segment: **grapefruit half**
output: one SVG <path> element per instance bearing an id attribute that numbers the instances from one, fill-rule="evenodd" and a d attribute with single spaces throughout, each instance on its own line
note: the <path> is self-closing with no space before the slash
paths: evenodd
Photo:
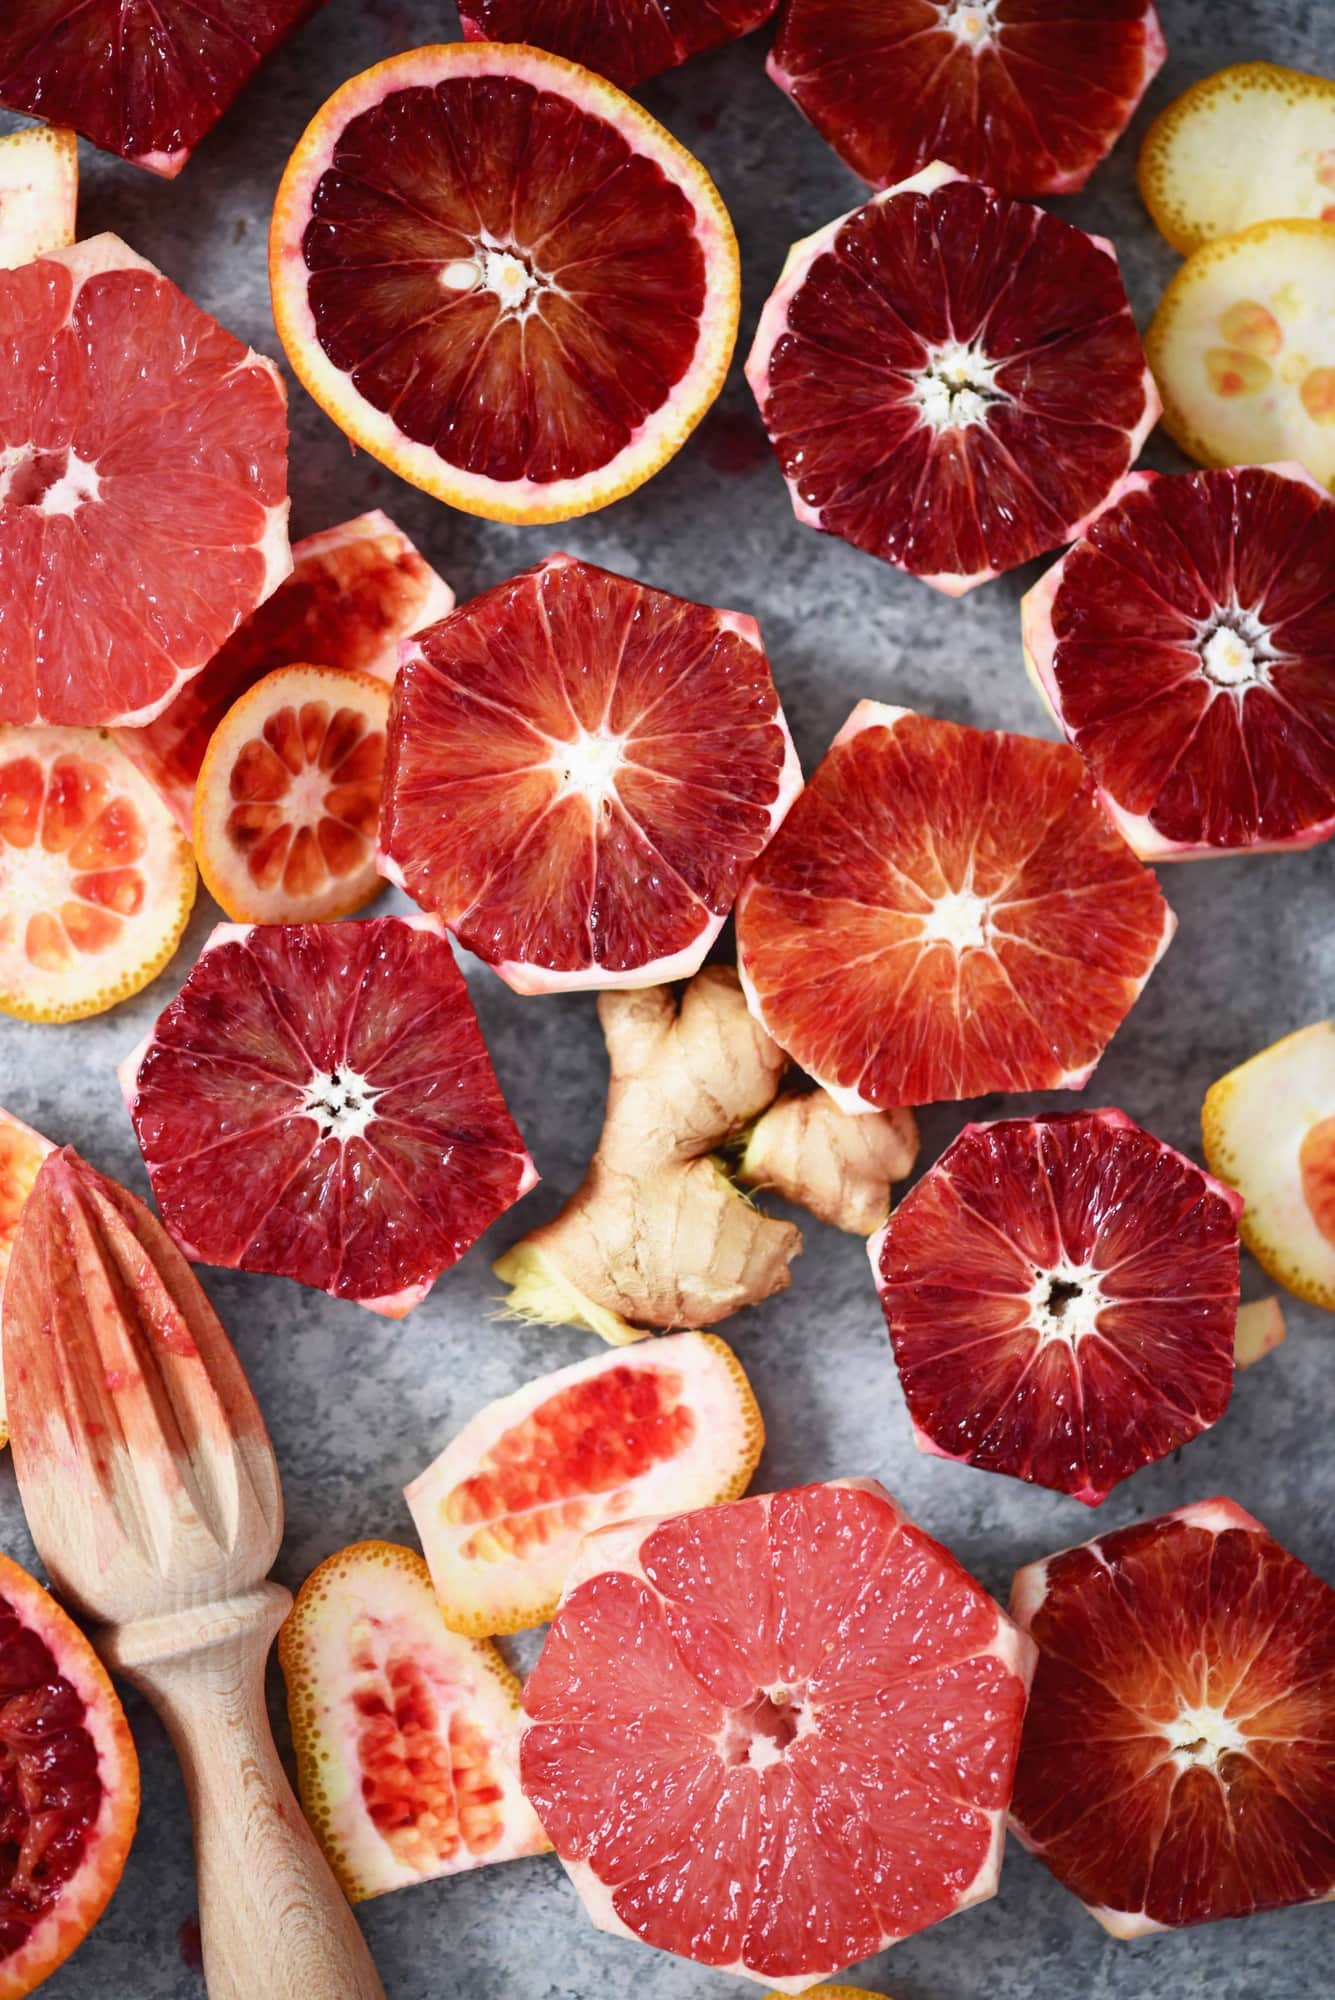
<path id="1" fill-rule="evenodd" d="M 743 36 L 770 18 L 778 0 L 580 0 L 573 6 L 570 0 L 465 0 L 459 14 L 466 38 L 532 44 L 588 66 L 624 90 L 687 60 L 691 55 Z"/>
<path id="2" fill-rule="evenodd" d="M 11 268 L 74 243 L 75 237 L 78 182 L 77 140 L 73 131 L 42 126 L 23 129 L 0 138 L 0 267 Z"/>

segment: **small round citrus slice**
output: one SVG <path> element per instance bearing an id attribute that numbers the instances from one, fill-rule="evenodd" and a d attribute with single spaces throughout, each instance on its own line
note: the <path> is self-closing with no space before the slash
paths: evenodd
<path id="1" fill-rule="evenodd" d="M 1128 1938 L 1335 1896 L 1335 1769 L 1330 1748 L 1335 1699 L 1335 1592 L 1231 1500 L 1216 1497 L 1127 1528 L 1020 1569 L 1014 1581 L 1010 1613 L 1038 1644 L 1039 1656 L 1023 1733 L 1010 1817 L 1019 1837 L 1114 1937 Z"/>
<path id="2" fill-rule="evenodd" d="M 1218 1420 L 1231 1398 L 1239 1288 L 1238 1196 L 1115 1110 L 968 1125 L 905 1198 L 868 1250 L 919 1449 L 1063 1491 L 1093 1506 L 1138 1468 L 1175 1450 Z"/>
<path id="3" fill-rule="evenodd" d="M 743 886 L 736 911 L 739 969 L 750 1007 L 764 1028 L 845 1110 L 862 1111 L 1005 1091 L 1081 1088 L 1165 949 L 1176 925 L 1155 880 L 1109 822 L 1081 758 L 1068 746 L 1014 734 L 980 731 L 864 700 L 855 710 Z"/>
<path id="4" fill-rule="evenodd" d="M 1271 219 L 1298 218 L 1335 221 L 1335 81 L 1261 61 L 1234 64 L 1198 81 L 1161 111 L 1145 134 L 1137 174 L 1142 196 L 1159 232 L 1184 257 L 1214 239 Z"/>
<path id="5" fill-rule="evenodd" d="M 737 1499 L 750 1481 L 764 1443 L 763 1421 L 746 1377 L 730 1348 L 718 1337 L 691 1330 L 608 1352 L 539 1378 L 482 1409 L 404 1491 L 423 1545 L 445 1621 L 452 1630 L 481 1635 L 510 1633 L 542 1623 L 552 1615 L 581 1536 L 616 1519 Z"/>
<path id="6" fill-rule="evenodd" d="M 1319 1306 L 1335 1311 L 1335 1023 L 1325 1019 L 1288 1035 L 1220 1078 L 1208 1090 L 1202 1112 L 1203 1148 L 1211 1170 L 1245 1199 L 1240 1226 L 1244 1243 L 1263 1270 L 1289 1290 Z"/>
<path id="7" fill-rule="evenodd" d="M 354 1904 L 401 1887 L 548 1850 L 550 1844 L 520 1789 L 514 1765 L 521 1685 L 491 1644 L 452 1633 L 442 1623 L 426 1565 L 413 1550 L 385 1542 L 367 1540 L 332 1555 L 308 1577 L 278 1637 L 278 1656 L 285 1679 L 302 1806 L 341 1886 Z"/>
<path id="8" fill-rule="evenodd" d="M 687 60 L 692 55 L 748 34 L 772 15 L 779 0 L 578 0 L 573 6 L 569 0 L 464 0 L 459 16 L 467 39 L 531 44 L 590 67 L 624 90 Z"/>
<path id="9" fill-rule="evenodd" d="M 719 195 L 700 164 L 632 100 L 593 72 L 531 47 L 476 42 L 419 49 L 389 59 L 346 83 L 315 116 L 288 163 L 277 195 L 269 247 L 275 321 L 296 375 L 347 435 L 411 482 L 467 512 L 516 523 L 558 521 L 602 507 L 641 484 L 679 448 L 721 389 L 735 340 L 740 297 L 737 241 Z"/>
<path id="10" fill-rule="evenodd" d="M 406 648 L 393 702 L 381 837 L 383 870 L 521 993 L 576 987 L 649 986 L 697 972 L 732 907 L 744 868 L 763 848 L 801 786 L 800 771 L 754 619 L 692 603 L 559 554 L 474 599 Z"/>
<path id="11" fill-rule="evenodd" d="M 197 883 L 192 852 L 159 797 L 106 735 L 79 729 L 0 727 L 0 1012 L 40 1022 L 69 1021 L 102 1012 L 149 984 L 175 952 L 193 906 Z"/>
<path id="12" fill-rule="evenodd" d="M 1164 427 L 1188 456 L 1209 467 L 1297 461 L 1324 485 L 1335 488 L 1335 222 L 1312 220 L 1265 221 L 1196 249 L 1170 281 L 1146 335 L 1145 348 L 1162 398 Z"/>
<path id="13" fill-rule="evenodd" d="M 71 130 L 37 125 L 0 137 L 0 268 L 10 268 L 74 243 L 78 185 L 77 137 Z"/>
<path id="14" fill-rule="evenodd" d="M 261 680 L 230 709 L 212 736 L 195 789 L 194 844 L 203 883 L 229 917 L 246 923 L 301 923 L 335 919 L 363 907 L 383 885 L 376 869 L 376 846 L 390 688 L 368 675 L 300 664 L 278 669 Z"/>

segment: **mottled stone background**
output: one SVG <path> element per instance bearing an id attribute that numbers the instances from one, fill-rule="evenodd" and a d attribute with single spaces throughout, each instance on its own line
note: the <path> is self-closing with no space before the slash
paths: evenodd
<path id="1" fill-rule="evenodd" d="M 1018 601 L 1040 566 L 1008 576 L 955 603 L 794 521 L 777 468 L 763 450 L 740 364 L 788 243 L 858 202 L 861 189 L 764 76 L 765 31 L 649 85 L 645 101 L 716 176 L 742 242 L 745 299 L 738 358 L 718 409 L 670 466 L 628 501 L 566 527 L 513 530 L 450 512 L 357 453 L 291 382 L 293 535 L 380 505 L 389 510 L 465 598 L 558 547 L 759 619 L 803 762 L 810 769 L 856 699 L 867 695 L 975 723 L 1049 731 L 1021 665 Z M 503 1084 L 545 1180 L 404 1324 L 392 1324 L 279 1279 L 204 1272 L 266 1414 L 284 1477 L 288 1527 L 277 1575 L 295 1587 L 321 1557 L 355 1538 L 413 1538 L 400 1488 L 482 1402 L 591 1351 L 590 1336 L 498 1323 L 490 1258 L 558 1205 L 577 1180 L 599 1130 L 605 1069 L 591 996 L 522 1001 L 475 965 L 469 979 Z M 916 1454 L 860 1242 L 801 1219 L 807 1246 L 788 1294 L 725 1325 L 751 1375 L 769 1424 L 761 1487 L 858 1472 L 877 1475 L 1003 1599 L 1014 1566 L 1091 1534 L 1096 1521 L 1076 1502 Z M 1179 936 L 1089 1087 L 1089 1102 L 1117 1104 L 1168 1141 L 1196 1150 L 1201 1096 L 1212 1078 L 1265 1043 L 1329 1011 L 1335 984 L 1331 848 L 1293 857 L 1222 860 L 1164 870 Z M 237 333 L 279 359 L 264 269 L 268 212 L 283 163 L 308 119 L 337 83 L 388 54 L 456 35 L 454 8 L 427 0 L 333 0 L 275 59 L 172 184 L 83 147 L 81 233 L 115 229 Z M 1128 1945 L 1112 1943 L 1055 1880 L 1010 1842 L 999 1898 L 861 1968 L 858 1981 L 905 2000 L 1206 2000 L 1268 2000 L 1327 1987 L 1335 1910 L 1296 1912 Z M 589 2000 L 634 1992 L 643 2000 L 705 2000 L 747 1988 L 589 1928 L 555 1860 L 544 1857 L 392 1895 L 360 1912 L 391 2000 Z M 1219 1491 L 1232 1495 L 1318 1570 L 1335 1577 L 1335 1478 L 1328 1440 L 1335 1327 L 1293 1300 L 1288 1345 L 1243 1378 L 1218 1429 L 1115 1492 L 1096 1519 L 1106 1529 Z M 1132 130 L 1083 195 L 1053 208 L 1115 240 L 1142 325 L 1177 260 L 1151 229 L 1134 189 L 1135 147 L 1151 113 L 1199 75 L 1244 57 L 1329 68 L 1335 12 L 1330 0 L 1162 0 L 1170 56 Z M 54 2000 L 198 2000 L 204 1986 L 177 1939 L 195 1907 L 187 1813 L 176 1764 L 156 1719 L 129 1698 L 145 1779 L 142 1822 L 121 1890 L 92 1938 L 44 1990 Z M 0 1022 L 0 1101 L 143 1193 L 147 1185 L 111 1070 L 173 994 L 216 916 L 202 897 L 183 951 L 151 990 L 107 1017 L 62 1029 Z M 923 1160 L 931 1161 L 966 1118 L 1022 1108 L 992 1100 L 925 1114 Z M 33 1561 L 7 1458 L 0 1460 L 0 1546 Z M 1148 457 L 1163 469 L 1181 462 L 1157 439 Z"/>

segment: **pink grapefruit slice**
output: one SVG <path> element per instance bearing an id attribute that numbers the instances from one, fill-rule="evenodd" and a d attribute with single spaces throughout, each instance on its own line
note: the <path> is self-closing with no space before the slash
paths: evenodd
<path id="1" fill-rule="evenodd" d="M 863 1111 L 1005 1091 L 1081 1088 L 1166 948 L 1176 923 L 1156 884 L 1108 820 L 1080 757 L 1069 747 L 1019 735 L 976 730 L 868 701 L 859 704 L 744 884 L 737 906 L 739 969 L 751 1009 L 770 1035 L 846 1110 Z"/>
<path id="2" fill-rule="evenodd" d="M 573 7 L 568 0 L 466 0 L 459 14 L 466 38 L 534 45 L 591 68 L 624 90 L 687 60 L 690 56 L 748 34 L 772 15 L 779 0 L 583 0 Z"/>
<path id="3" fill-rule="evenodd" d="M 77 139 L 73 131 L 42 126 L 25 128 L 0 138 L 0 268 L 11 268 L 73 244 L 75 238 L 78 183 Z"/>
<path id="4" fill-rule="evenodd" d="M 968 1125 L 901 1203 L 868 1248 L 918 1449 L 1066 1492 L 1093 1507 L 1122 1479 L 1194 1438 L 1221 1417 L 1231 1397 L 1239 1290 L 1239 1196 L 1114 1109 Z"/>
<path id="5" fill-rule="evenodd" d="M 1010 1611 L 1040 1648 L 1015 1782 L 1011 1822 L 1020 1838 L 1113 1936 L 1123 1938 L 1329 1898 L 1335 1891 L 1335 1772 L 1330 1747 L 1335 1698 L 1335 1593 L 1234 1502 L 1217 1497 L 1126 1528 L 1018 1571 Z"/>
<path id="6" fill-rule="evenodd" d="M 538 1663 L 525 1686 L 520 1768 L 524 1788 L 597 1926 L 792 1993 L 996 1892 L 1011 1780 L 1033 1657 L 1030 1645 L 952 1555 L 910 1521 L 875 1480 L 842 1480 L 604 1528 L 584 1539 Z"/>
<path id="7" fill-rule="evenodd" d="M 194 1261 L 284 1275 L 396 1318 L 422 1301 L 432 1284 L 538 1178 L 504 1102 L 463 981 L 446 938 L 430 919 L 387 917 L 346 924 L 216 927 L 180 993 L 120 1069 L 121 1083 L 165 1224 Z"/>
<path id="8" fill-rule="evenodd" d="M 1111 244 L 934 163 L 793 247 L 759 323 L 745 371 L 801 521 L 842 538 L 952 596 L 1074 538 L 1127 472 L 1160 411 Z"/>
<path id="9" fill-rule="evenodd" d="M 878 188 L 898 181 L 937 157 L 950 160 L 963 172 L 1016 195 L 1061 194 L 1078 190 L 1120 137 L 1167 53 L 1154 6 L 1147 0 L 881 0 L 850 6 L 846 0 L 785 0 L 767 71 L 850 168 Z"/>
<path id="10" fill-rule="evenodd" d="M 0 1324 L 3 1319 L 3 1292 L 22 1210 L 45 1159 L 54 1150 L 53 1143 L 0 1106 Z M 3 1375 L 0 1370 L 0 1447 L 8 1442 L 8 1427 Z"/>
<path id="11" fill-rule="evenodd" d="M 5 671 L 0 680 L 0 722 L 138 725 L 154 717 L 288 571 L 285 395 L 277 369 L 229 334 L 158 271 L 112 235 L 100 235 L 0 275 L 0 336 L 5 342 L 6 392 L 0 411 L 0 618 L 5 634 Z"/>
<path id="12" fill-rule="evenodd" d="M 393 699 L 381 834 L 383 870 L 521 993 L 575 987 L 646 986 L 692 976 L 725 922 L 745 868 L 763 849 L 802 784 L 800 771 L 754 619 L 686 601 L 560 554 L 473 600 L 419 638 L 406 652 Z"/>
<path id="13" fill-rule="evenodd" d="M 1335 504 L 1299 465 L 1279 465 L 1164 477 L 1138 473 L 1021 603 L 1026 662 L 1053 714 L 1094 775 L 1105 806 L 1136 852 L 1153 861 L 1313 845 L 1335 833 L 1335 685 L 1328 658 L 1335 645 Z"/>

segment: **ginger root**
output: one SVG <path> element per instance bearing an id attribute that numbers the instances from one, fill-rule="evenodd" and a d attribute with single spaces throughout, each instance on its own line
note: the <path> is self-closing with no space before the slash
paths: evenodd
<path id="1" fill-rule="evenodd" d="M 774 1097 L 788 1059 L 748 1012 L 735 970 L 710 965 L 689 982 L 679 1002 L 669 986 L 601 993 L 597 1007 L 611 1062 L 604 1132 L 581 1186 L 554 1220 L 535 1229 L 494 1264 L 495 1273 L 510 1286 L 505 1308 L 523 1318 L 588 1327 L 614 1345 L 635 1341 L 653 1329 L 707 1326 L 786 1287 L 802 1235 L 792 1224 L 762 1215 L 734 1185 L 714 1151 L 757 1117 Z"/>
<path id="2" fill-rule="evenodd" d="M 917 1123 L 910 1108 L 858 1115 L 843 1111 L 823 1088 L 806 1092 L 784 1093 L 763 1113 L 748 1136 L 737 1171 L 737 1179 L 747 1188 L 769 1188 L 785 1199 L 806 1207 L 819 1219 L 847 1232 L 869 1236 L 885 1221 L 890 1209 L 891 1183 L 905 1179 L 912 1170 L 918 1150 Z"/>

